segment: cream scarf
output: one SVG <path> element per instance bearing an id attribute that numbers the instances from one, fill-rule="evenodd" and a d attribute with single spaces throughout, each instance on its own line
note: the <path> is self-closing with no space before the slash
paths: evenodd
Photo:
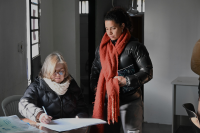
<path id="1" fill-rule="evenodd" d="M 44 78 L 43 78 L 46 83 L 48 84 L 51 89 L 59 95 L 64 95 L 67 91 L 70 84 L 70 81 L 68 80 L 64 83 L 60 84 L 53 81 L 50 80 L 52 79 Z"/>

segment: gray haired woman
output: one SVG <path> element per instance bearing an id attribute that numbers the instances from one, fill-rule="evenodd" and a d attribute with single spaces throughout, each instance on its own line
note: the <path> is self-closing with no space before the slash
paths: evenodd
<path id="1" fill-rule="evenodd" d="M 81 88 L 80 89 L 76 82 L 68 72 L 67 64 L 64 60 L 63 56 L 59 52 L 54 52 L 47 56 L 42 67 L 38 77 L 28 87 L 24 94 L 19 103 L 19 111 L 21 115 L 31 120 L 38 122 L 46 123 L 50 123 L 52 119 L 65 118 L 72 118 L 76 117 L 80 118 L 84 118 L 88 117 L 88 109 L 84 100 Z M 43 107 L 45 108 L 46 112 L 44 112 Z"/>

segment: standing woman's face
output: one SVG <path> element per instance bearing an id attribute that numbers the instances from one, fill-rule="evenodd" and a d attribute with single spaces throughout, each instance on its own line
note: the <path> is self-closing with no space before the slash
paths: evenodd
<path id="1" fill-rule="evenodd" d="M 115 40 L 119 38 L 119 37 L 122 33 L 123 30 L 125 26 L 125 25 L 123 22 L 121 26 L 118 24 L 114 22 L 116 21 L 110 20 L 106 20 L 105 23 L 105 27 L 107 35 L 109 36 L 111 40 Z"/>

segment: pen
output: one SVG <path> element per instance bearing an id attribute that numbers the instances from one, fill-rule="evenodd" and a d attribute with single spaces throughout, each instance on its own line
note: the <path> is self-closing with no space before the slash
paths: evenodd
<path id="1" fill-rule="evenodd" d="M 46 115 L 48 115 L 43 105 L 42 107 Z"/>

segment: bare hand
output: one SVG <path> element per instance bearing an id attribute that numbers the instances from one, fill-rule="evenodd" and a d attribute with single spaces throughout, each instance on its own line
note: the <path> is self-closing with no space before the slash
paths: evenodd
<path id="1" fill-rule="evenodd" d="M 116 76 L 113 78 L 117 78 L 118 80 L 119 86 L 122 87 L 126 85 L 126 78 L 125 78 L 122 76 Z"/>
<path id="2" fill-rule="evenodd" d="M 79 118 L 77 115 L 76 118 Z"/>
<path id="3" fill-rule="evenodd" d="M 43 123 L 47 124 L 51 122 L 52 117 L 47 115 L 48 114 L 43 113 L 39 116 L 39 120 L 42 124 Z"/>

